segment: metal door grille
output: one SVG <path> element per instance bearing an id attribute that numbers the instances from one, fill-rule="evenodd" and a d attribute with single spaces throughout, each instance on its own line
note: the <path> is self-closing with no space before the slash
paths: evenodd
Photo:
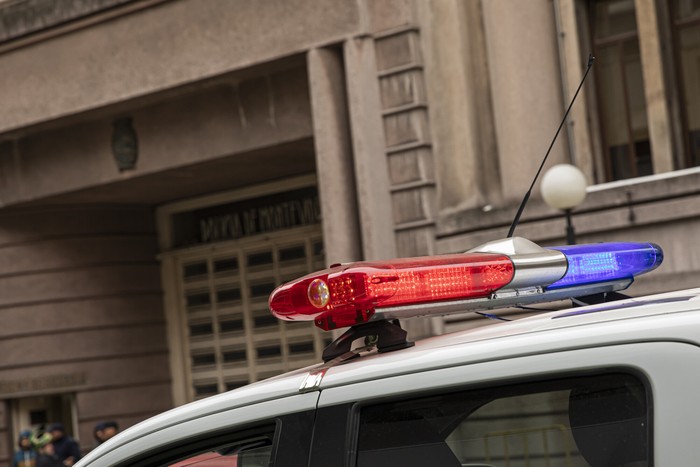
<path id="1" fill-rule="evenodd" d="M 311 322 L 293 323 L 277 321 L 269 312 L 267 303 L 270 292 L 278 285 L 324 267 L 321 235 L 319 227 L 298 229 L 298 235 L 283 234 L 277 237 L 271 236 L 262 241 L 234 244 L 229 248 L 219 248 L 199 254 L 188 254 L 179 258 L 183 310 L 189 354 L 189 379 L 191 383 L 191 398 L 197 399 L 228 390 L 262 379 L 318 362 L 331 336 L 322 334 Z"/>

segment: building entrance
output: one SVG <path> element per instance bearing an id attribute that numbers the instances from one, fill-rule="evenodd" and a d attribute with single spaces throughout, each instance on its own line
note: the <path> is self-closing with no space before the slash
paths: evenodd
<path id="1" fill-rule="evenodd" d="M 28 430 L 36 431 L 39 430 L 44 430 L 52 423 L 59 422 L 63 424 L 67 434 L 74 436 L 75 407 L 73 394 L 60 394 L 56 395 L 49 395 L 37 396 L 14 399 L 10 401 L 12 417 L 13 439 L 17 439 L 21 431 Z"/>
<path id="2" fill-rule="evenodd" d="M 228 390 L 318 361 L 324 346 L 319 334 L 311 323 L 281 323 L 268 312 L 268 296 L 277 285 L 323 267 L 322 244 L 319 228 L 303 228 L 254 241 L 234 243 L 215 250 L 178 255 L 179 289 L 181 293 L 181 314 L 189 352 L 189 371 L 194 399 Z"/>
<path id="3" fill-rule="evenodd" d="M 174 389 L 176 403 L 202 398 L 317 362 L 331 336 L 325 336 L 310 322 L 293 323 L 277 321 L 268 310 L 268 295 L 278 285 L 325 267 L 320 218 L 313 213 L 317 210 L 315 188 L 308 186 L 294 186 L 287 192 L 256 190 L 253 197 L 231 194 L 228 198 L 217 198 L 217 204 L 189 203 L 183 206 L 170 207 L 165 228 L 170 230 L 175 250 L 161 254 L 175 384 L 181 388 L 181 393 Z M 183 248 L 183 238 L 198 240 L 200 244 Z M 249 219 L 258 219 L 254 226 Z"/>

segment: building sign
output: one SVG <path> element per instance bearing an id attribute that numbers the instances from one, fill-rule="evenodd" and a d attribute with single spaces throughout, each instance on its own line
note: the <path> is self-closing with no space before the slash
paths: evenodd
<path id="1" fill-rule="evenodd" d="M 173 218 L 173 235 L 175 247 L 209 243 L 230 240 L 308 225 L 318 224 L 320 220 L 320 205 L 316 186 L 288 192 L 211 207 L 193 211 L 175 214 Z"/>
<path id="2" fill-rule="evenodd" d="M 7 381 L 0 381 L 0 395 L 12 395 L 39 392 L 54 391 L 60 389 L 71 388 L 84 385 L 86 381 L 86 375 L 82 373 L 74 374 L 60 374 L 21 380 Z"/>

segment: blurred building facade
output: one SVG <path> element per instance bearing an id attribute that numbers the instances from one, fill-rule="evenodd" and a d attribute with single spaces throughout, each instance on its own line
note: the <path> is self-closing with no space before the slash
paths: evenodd
<path id="1" fill-rule="evenodd" d="M 694 248 L 700 203 L 700 5 L 699 0 L 351 0 L 65 0 L 5 0 L 0 2 L 0 377 L 0 465 L 7 465 L 19 429 L 62 420 L 85 448 L 91 446 L 93 425 L 112 418 L 124 427 L 176 405 L 317 361 L 330 336 L 304 323 L 277 323 L 267 313 L 267 295 L 280 283 L 335 262 L 461 252 L 505 234 L 584 72 L 589 52 L 598 58 L 547 164 L 570 161 L 583 170 L 590 184 L 587 200 L 573 213 L 579 241 L 622 240 L 652 241 L 663 245 L 667 259 L 652 281 L 640 279 L 636 294 L 700 285 L 700 249 Z M 564 244 L 564 217 L 546 206 L 535 192 L 515 234 L 546 244 Z M 472 318 L 446 318 L 405 323 L 413 337 L 474 325 Z"/>

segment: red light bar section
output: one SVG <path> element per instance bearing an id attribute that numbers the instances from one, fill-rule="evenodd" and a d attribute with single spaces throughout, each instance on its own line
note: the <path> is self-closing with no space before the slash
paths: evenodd
<path id="1" fill-rule="evenodd" d="M 403 259 L 381 262 L 360 262 L 341 265 L 312 274 L 278 287 L 271 295 L 269 305 L 272 312 L 276 317 L 287 320 L 314 320 L 316 325 L 326 330 L 349 326 L 368 321 L 377 308 L 461 299 L 486 297 L 511 282 L 514 274 L 514 265 L 508 256 L 490 253 L 469 253 L 465 254 Z"/>

